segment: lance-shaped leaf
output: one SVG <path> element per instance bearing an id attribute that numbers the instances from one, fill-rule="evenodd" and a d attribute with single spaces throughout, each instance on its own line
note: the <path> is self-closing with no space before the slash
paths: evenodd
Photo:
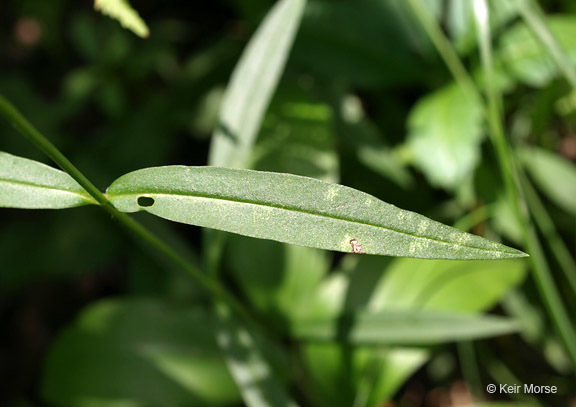
<path id="1" fill-rule="evenodd" d="M 62 171 L 41 163 L 9 154 L 4 152 L 0 152 L 0 207 L 35 209 L 59 209 L 85 205 L 95 203 L 86 191 L 70 176 Z"/>
<path id="2" fill-rule="evenodd" d="M 249 236 L 305 246 L 338 251 L 425 258 L 464 259 L 496 259 L 526 256 L 522 252 L 431 220 L 421 215 L 397 208 L 363 192 L 336 184 L 295 175 L 213 167 L 168 166 L 143 169 L 124 175 L 113 183 L 108 190 L 108 196 L 119 210 L 129 212 L 143 210 L 173 221 L 217 229 Z"/>
<path id="3" fill-rule="evenodd" d="M 448 341 L 471 340 L 506 334 L 517 331 L 518 327 L 515 321 L 505 318 L 493 316 L 481 316 L 423 311 L 400 311 L 388 312 L 368 313 L 364 312 L 332 318 L 312 318 L 297 320 L 292 323 L 292 333 L 296 338 L 312 341 L 332 341 L 342 339 L 358 345 L 362 344 L 375 345 L 389 344 L 416 345 L 430 345 L 442 343 Z M 345 332 L 341 328 L 346 327 Z"/>
<path id="4" fill-rule="evenodd" d="M 208 160 L 211 165 L 234 167 L 243 167 L 247 165 L 252 148 L 265 113 L 282 72 L 296 33 L 305 4 L 305 0 L 283 0 L 278 2 L 268 14 L 248 45 L 235 69 L 223 100 L 219 118 L 219 126 L 214 135 Z"/>

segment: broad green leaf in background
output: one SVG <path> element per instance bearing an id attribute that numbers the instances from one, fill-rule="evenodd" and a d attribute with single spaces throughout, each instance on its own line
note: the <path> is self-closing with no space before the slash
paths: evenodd
<path id="1" fill-rule="evenodd" d="M 414 163 L 426 176 L 433 185 L 451 190 L 471 176 L 480 157 L 480 145 L 483 139 L 482 124 L 483 117 L 482 108 L 478 101 L 472 100 L 457 84 L 451 84 L 421 99 L 414 107 L 408 120 L 408 144 L 413 156 Z"/>
<path id="2" fill-rule="evenodd" d="M 298 339 L 312 341 L 336 341 L 341 334 L 340 329 L 342 323 L 349 323 L 350 327 L 345 339 L 354 345 L 391 345 L 395 344 L 414 345 L 431 345 L 453 341 L 478 339 L 512 333 L 518 330 L 517 324 L 509 319 L 493 316 L 470 316 L 461 314 L 414 311 L 392 312 L 386 311 L 375 313 L 357 313 L 348 316 L 344 315 L 333 318 L 301 318 L 294 321 L 291 325 L 292 334 Z"/>
<path id="3" fill-rule="evenodd" d="M 121 406 L 182 405 L 199 407 L 209 405 L 230 405 L 240 401 L 240 396 L 228 371 L 215 340 L 215 318 L 201 310 L 166 304 L 154 299 L 124 300 L 107 299 L 96 303 L 87 308 L 73 325 L 64 330 L 51 347 L 43 376 L 42 391 L 45 398 L 50 404 L 68 407 Z"/>
<path id="4" fill-rule="evenodd" d="M 218 127 L 214 134 L 209 156 L 210 165 L 233 167 L 246 167 L 263 118 L 281 75 L 295 36 L 305 4 L 305 0 L 280 0 L 268 14 L 251 40 L 236 67 L 225 93 L 221 108 Z"/>
<path id="5" fill-rule="evenodd" d="M 494 262 L 484 261 L 459 261 L 398 259 L 386 263 L 385 258 L 362 256 L 345 258 L 347 266 L 326 281 L 311 307 L 311 317 L 328 318 L 363 312 L 374 314 L 389 312 L 444 312 L 470 314 L 491 308 L 512 288 L 520 283 L 526 274 L 526 262 L 518 259 Z M 378 402 L 389 399 L 412 373 L 430 358 L 430 350 L 422 348 L 389 347 L 385 348 L 359 347 L 352 352 L 345 352 L 341 346 L 334 344 L 311 343 L 301 348 L 308 371 L 317 387 L 317 392 L 336 406 L 346 406 L 346 394 L 342 394 L 340 399 L 332 396 L 333 387 L 356 389 L 365 369 L 378 357 L 380 373 L 374 389 L 374 399 Z M 347 369 L 352 372 L 346 376 L 341 369 Z M 365 284 L 361 281 L 368 278 L 369 282 Z"/>
<path id="6" fill-rule="evenodd" d="M 576 216 L 576 166 L 568 160 L 559 155 L 538 147 L 525 147 L 518 150 L 522 162 L 540 190 L 544 192 L 549 199 L 557 205 L 572 215 Z"/>
<path id="7" fill-rule="evenodd" d="M 130 30 L 140 37 L 149 37 L 149 30 L 146 24 L 139 15 L 136 10 L 133 9 L 128 0 L 95 0 L 94 8 L 103 14 L 119 21 L 122 26 Z"/>
<path id="8" fill-rule="evenodd" d="M 88 193 L 70 176 L 62 171 L 41 163 L 2 152 L 0 152 L 0 207 L 22 208 L 29 209 L 60 209 L 86 205 L 95 203 Z"/>
<path id="9" fill-rule="evenodd" d="M 543 87 L 559 74 L 558 69 L 550 55 L 548 50 L 544 48 L 527 26 L 520 21 L 502 35 L 498 55 L 505 68 L 520 81 L 535 87 Z M 567 15 L 560 16 L 546 16 L 545 22 L 566 53 L 572 63 L 576 63 L 576 17 Z"/>
<path id="10" fill-rule="evenodd" d="M 126 212 L 146 211 L 169 220 L 298 245 L 345 252 L 352 252 L 351 239 L 357 239 L 364 253 L 425 258 L 466 259 L 496 259 L 526 256 L 522 252 L 436 222 L 418 214 L 400 209 L 365 193 L 340 185 L 294 175 L 212 167 L 168 166 L 144 169 L 127 174 L 115 181 L 108 189 L 108 197 L 119 210 Z"/>

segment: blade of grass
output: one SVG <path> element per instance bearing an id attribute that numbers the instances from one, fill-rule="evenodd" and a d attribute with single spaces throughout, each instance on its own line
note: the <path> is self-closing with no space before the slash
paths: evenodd
<path id="1" fill-rule="evenodd" d="M 483 66 L 486 71 L 487 96 L 491 99 L 485 109 L 486 118 L 491 128 L 490 135 L 496 151 L 502 175 L 504 179 L 508 198 L 513 205 L 515 215 L 524 229 L 523 233 L 533 266 L 533 274 L 544 304 L 553 323 L 571 359 L 574 366 L 576 366 L 576 336 L 552 278 L 538 239 L 530 223 L 524 203 L 519 200 L 516 172 L 500 118 L 500 99 L 498 90 L 490 80 L 494 76 L 493 71 L 492 56 L 489 26 L 489 10 L 484 0 L 479 7 L 485 12 L 475 13 L 477 16 Z M 473 97 L 480 97 L 480 93 L 459 58 L 453 47 L 431 15 L 426 9 L 424 4 L 415 0 L 409 0 L 407 3 L 435 45 L 443 59 L 455 78 L 467 91 Z"/>
<path id="2" fill-rule="evenodd" d="M 503 115 L 501 107 L 502 101 L 500 91 L 494 83 L 494 71 L 489 24 L 489 10 L 486 0 L 475 0 L 474 7 L 480 47 L 481 62 L 485 76 L 488 117 L 488 122 L 491 136 L 496 148 L 509 200 L 513 203 L 514 213 L 519 223 L 523 228 L 527 248 L 531 255 L 535 280 L 554 325 L 563 341 L 574 366 L 576 367 L 576 335 L 556 287 L 539 241 L 527 211 L 523 197 L 517 169 L 505 135 Z"/>

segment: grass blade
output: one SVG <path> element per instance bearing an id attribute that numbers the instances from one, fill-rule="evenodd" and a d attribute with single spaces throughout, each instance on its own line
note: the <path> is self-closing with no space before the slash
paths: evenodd
<path id="1" fill-rule="evenodd" d="M 146 211 L 169 220 L 298 245 L 352 253 L 354 246 L 351 241 L 356 239 L 362 253 L 423 258 L 466 259 L 496 259 L 527 256 L 522 252 L 439 223 L 418 214 L 400 209 L 363 192 L 336 184 L 294 175 L 212 167 L 167 166 L 139 170 L 125 175 L 114 182 L 108 190 L 108 196 L 117 209 L 126 212 Z"/>
<path id="2" fill-rule="evenodd" d="M 576 335 L 553 278 L 541 245 L 532 222 L 523 209 L 525 202 L 515 161 L 505 134 L 501 95 L 493 80 L 494 72 L 491 38 L 489 28 L 489 9 L 485 0 L 476 0 L 475 9 L 480 49 L 481 62 L 486 81 L 487 110 L 488 114 L 487 118 L 490 129 L 490 133 L 495 145 L 506 187 L 507 198 L 514 208 L 514 215 L 517 221 L 522 227 L 526 246 L 532 255 L 533 273 L 536 283 L 552 321 L 561 338 L 574 366 L 576 366 Z"/>
<path id="3" fill-rule="evenodd" d="M 305 4 L 305 0 L 282 0 L 277 3 L 261 25 L 250 42 L 236 67 L 226 91 L 220 112 L 219 123 L 212 140 L 209 158 L 210 165 L 234 167 L 246 167 L 256 137 L 268 105 L 277 85 L 293 42 Z"/>
<path id="4" fill-rule="evenodd" d="M 96 203 L 94 199 L 69 175 L 62 171 L 41 163 L 9 154 L 4 152 L 0 152 L 0 207 L 35 209 L 59 209 L 87 205 Z"/>
<path id="5" fill-rule="evenodd" d="M 479 339 L 511 333 L 518 330 L 517 324 L 511 319 L 487 315 L 483 316 L 423 311 L 388 311 L 376 313 L 360 312 L 334 318 L 313 318 L 301 319 L 292 323 L 292 333 L 296 338 L 311 341 L 331 341 L 343 339 L 355 345 L 432 345 L 452 341 Z M 341 337 L 340 326 L 348 323 L 350 327 L 346 337 Z"/>

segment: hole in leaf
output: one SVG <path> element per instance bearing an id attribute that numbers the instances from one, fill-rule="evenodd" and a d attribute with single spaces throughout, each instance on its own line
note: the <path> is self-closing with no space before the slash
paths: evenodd
<path id="1" fill-rule="evenodd" d="M 142 196 L 140 197 L 138 197 L 137 202 L 140 207 L 149 207 L 153 206 L 155 202 L 154 198 Z"/>

